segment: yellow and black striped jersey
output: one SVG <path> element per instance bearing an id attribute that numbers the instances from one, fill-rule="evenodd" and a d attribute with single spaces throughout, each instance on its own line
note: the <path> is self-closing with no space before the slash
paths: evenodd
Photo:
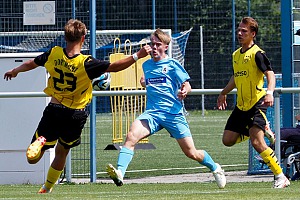
<path id="1" fill-rule="evenodd" d="M 44 66 L 48 72 L 50 76 L 49 75 L 47 86 L 44 90 L 46 94 L 57 99 L 60 103 L 67 107 L 74 109 L 80 109 L 85 107 L 91 101 L 92 95 L 92 87 L 91 82 L 94 78 L 98 77 L 107 70 L 109 66 L 109 62 L 96 59 L 89 55 L 78 54 L 72 57 L 68 57 L 63 48 L 58 46 L 56 46 L 48 51 L 36 57 L 34 61 L 37 65 Z"/>
<path id="2" fill-rule="evenodd" d="M 245 52 L 242 52 L 240 48 L 236 50 L 233 54 L 233 63 L 234 79 L 237 90 L 237 107 L 241 110 L 246 111 L 252 108 L 266 93 L 263 88 L 264 82 L 264 72 L 267 70 L 272 70 L 270 63 L 263 50 L 261 49 L 255 44 Z"/>

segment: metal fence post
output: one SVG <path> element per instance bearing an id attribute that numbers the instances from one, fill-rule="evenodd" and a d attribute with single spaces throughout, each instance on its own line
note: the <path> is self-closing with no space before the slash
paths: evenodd
<path id="1" fill-rule="evenodd" d="M 281 158 L 280 151 L 281 153 L 280 144 L 280 112 L 280 95 L 278 91 L 275 91 L 274 94 L 275 100 L 274 104 L 275 118 L 275 135 L 276 139 L 275 144 L 275 154 L 278 160 L 279 164 L 281 164 Z"/>

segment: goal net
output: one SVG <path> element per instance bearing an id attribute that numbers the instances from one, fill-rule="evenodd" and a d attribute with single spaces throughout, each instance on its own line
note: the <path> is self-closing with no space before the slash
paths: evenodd
<path id="1" fill-rule="evenodd" d="M 0 32 L 0 53 L 13 53 L 36 52 L 44 52 L 50 48 L 54 46 L 65 46 L 64 33 L 63 31 L 32 31 L 30 32 Z M 119 37 L 121 41 L 121 46 L 118 47 L 122 53 L 124 50 L 124 42 L 128 39 L 130 41 L 132 49 L 131 48 L 132 53 L 137 51 L 142 44 L 150 43 L 150 34 L 155 30 L 97 30 L 96 33 L 96 57 L 101 58 L 108 59 L 109 54 L 113 52 L 114 46 L 114 40 Z M 190 33 L 192 29 L 191 27 L 190 29 L 179 33 L 173 34 L 170 29 L 163 30 L 172 36 L 172 43 L 170 46 L 168 54 L 175 59 L 177 59 L 184 66 L 184 59 L 186 44 Z M 87 34 L 86 39 L 82 48 L 83 53 L 87 52 L 89 51 L 90 39 L 89 34 Z"/>

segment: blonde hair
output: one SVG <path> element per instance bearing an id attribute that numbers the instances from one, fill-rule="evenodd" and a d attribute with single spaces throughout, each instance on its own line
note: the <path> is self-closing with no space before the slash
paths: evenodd
<path id="1" fill-rule="evenodd" d="M 160 29 L 159 28 L 155 30 L 151 35 L 151 37 L 154 36 L 158 38 L 162 43 L 163 41 L 163 43 L 168 45 L 171 41 L 171 37 Z"/>
<path id="2" fill-rule="evenodd" d="M 74 19 L 70 19 L 66 24 L 64 27 L 65 37 L 65 38 L 67 42 L 71 42 L 80 41 L 82 37 L 82 36 L 86 35 L 87 31 L 86 26 L 84 23 L 79 20 Z"/>

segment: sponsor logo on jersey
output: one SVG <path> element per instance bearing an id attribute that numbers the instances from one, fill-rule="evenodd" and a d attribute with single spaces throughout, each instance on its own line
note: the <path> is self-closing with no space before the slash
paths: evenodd
<path id="1" fill-rule="evenodd" d="M 245 70 L 241 71 L 239 71 L 234 73 L 234 77 L 248 76 L 248 72 Z"/>
<path id="2" fill-rule="evenodd" d="M 157 84 L 166 83 L 166 77 L 160 77 L 158 78 L 148 78 L 146 81 L 146 83 L 147 85 L 152 84 Z"/>

